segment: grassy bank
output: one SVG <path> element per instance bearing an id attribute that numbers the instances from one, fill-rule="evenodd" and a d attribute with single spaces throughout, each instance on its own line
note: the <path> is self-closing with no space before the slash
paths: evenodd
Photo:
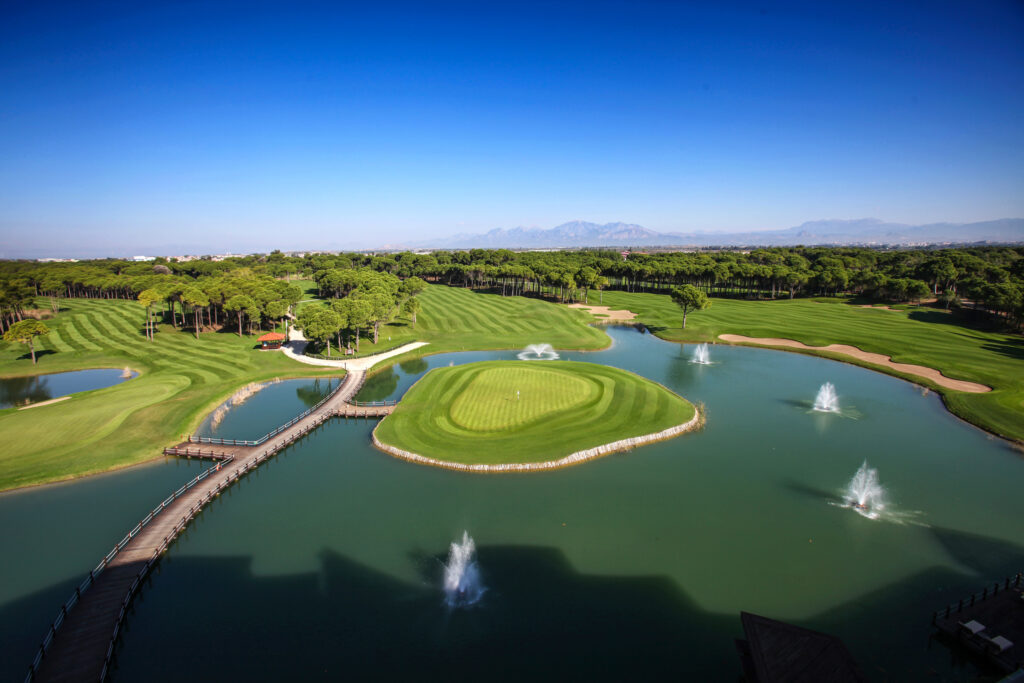
<path id="1" fill-rule="evenodd" d="M 928 386 L 941 393 L 948 408 L 962 418 L 1001 436 L 1020 441 L 1024 439 L 1024 340 L 1020 336 L 976 329 L 967 325 L 951 313 L 926 307 L 903 310 L 865 308 L 836 300 L 825 302 L 808 300 L 747 301 L 716 298 L 711 308 L 689 316 L 686 331 L 681 329 L 682 314 L 667 295 L 604 292 L 604 303 L 615 309 L 631 309 L 656 335 L 671 341 L 716 341 L 720 334 L 790 338 L 816 347 L 835 343 L 853 345 L 866 351 L 891 355 L 894 361 L 936 368 L 948 377 L 973 381 L 993 387 L 992 393 L 970 394 L 941 388 L 922 378 L 891 373 Z M 853 363 L 848 357 L 824 353 L 820 354 Z"/>
<path id="2" fill-rule="evenodd" d="M 46 323 L 53 331 L 37 343 L 39 365 L 33 366 L 23 345 L 0 343 L 0 376 L 16 376 L 100 367 L 130 367 L 140 372 L 139 378 L 104 389 L 80 394 L 70 400 L 25 411 L 0 410 L 0 428 L 5 448 L 0 451 L 0 490 L 67 479 L 134 464 L 157 456 L 165 445 L 177 442 L 182 434 L 192 431 L 211 409 L 245 384 L 275 377 L 297 377 L 340 374 L 341 370 L 304 365 L 288 359 L 281 353 L 256 351 L 255 336 L 241 338 L 231 333 L 204 333 L 198 341 L 190 334 L 162 324 L 154 342 L 148 342 L 142 332 L 144 309 L 135 302 L 98 299 L 61 299 L 61 313 Z M 417 339 L 431 342 L 430 352 L 470 349 L 517 348 L 533 342 L 548 342 L 563 348 L 601 348 L 609 342 L 603 333 L 585 325 L 588 315 L 543 301 L 473 293 L 469 290 L 430 286 L 421 296 L 423 305 L 415 331 L 405 318 L 383 327 L 378 345 L 363 339 L 362 355 L 377 353 Z"/>
<path id="3" fill-rule="evenodd" d="M 245 384 L 278 376 L 336 375 L 342 371 L 305 366 L 288 360 L 280 353 L 255 351 L 255 336 L 241 338 L 229 333 L 205 333 L 198 341 L 190 334 L 162 325 L 154 343 L 148 342 L 142 332 L 144 309 L 131 301 L 73 299 L 61 301 L 61 313 L 46 323 L 53 331 L 38 342 L 39 363 L 34 367 L 26 357 L 25 346 L 10 343 L 0 350 L 0 376 L 12 376 L 100 367 L 131 368 L 141 372 L 138 378 L 111 387 L 74 396 L 71 400 L 24 411 L 9 409 L 0 411 L 0 429 L 5 447 L 0 450 L 0 490 L 71 478 L 133 464 L 157 456 L 164 446 L 177 441 L 183 433 L 191 431 L 211 408 Z"/>
<path id="4" fill-rule="evenodd" d="M 579 362 L 529 363 L 518 361 L 491 361 L 433 370 L 412 387 L 392 414 L 378 426 L 377 437 L 384 443 L 431 458 L 451 462 L 489 465 L 551 461 L 581 450 L 624 439 L 655 433 L 691 420 L 695 407 L 660 385 L 633 374 L 607 366 Z"/>

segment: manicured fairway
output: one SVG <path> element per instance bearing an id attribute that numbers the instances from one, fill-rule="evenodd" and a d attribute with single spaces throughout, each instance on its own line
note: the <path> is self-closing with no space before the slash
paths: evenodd
<path id="1" fill-rule="evenodd" d="M 426 341 L 431 344 L 414 355 L 449 351 L 522 348 L 531 343 L 551 343 L 555 348 L 594 350 L 606 347 L 609 342 L 605 333 L 587 325 L 592 319 L 588 314 L 544 300 L 522 297 L 504 297 L 463 288 L 429 284 L 419 296 L 422 306 L 414 329 L 409 318 L 400 316 L 390 323 L 381 326 L 378 343 L 374 345 L 370 334 L 361 335 L 359 356 L 381 353 L 414 341 Z"/>
<path id="2" fill-rule="evenodd" d="M 953 315 L 937 309 L 888 310 L 855 306 L 836 299 L 827 303 L 813 300 L 746 301 L 729 299 L 715 299 L 711 308 L 689 316 L 686 330 L 681 330 L 682 314 L 667 295 L 636 293 L 604 292 L 604 303 L 615 309 L 628 309 L 638 314 L 640 320 L 659 336 L 672 341 L 717 341 L 718 335 L 727 333 L 758 337 L 790 338 L 816 347 L 836 343 L 856 346 L 866 351 L 891 355 L 894 361 L 922 365 L 937 369 L 948 377 L 978 382 L 993 387 L 994 391 L 983 394 L 970 394 L 943 389 L 919 378 L 905 377 L 941 392 L 948 408 L 957 415 L 988 430 L 1012 439 L 1024 440 L 1024 340 L 1021 336 L 978 330 L 959 323 Z M 827 356 L 851 362 L 849 358 L 822 353 Z"/>
<path id="3" fill-rule="evenodd" d="M 143 333 L 144 308 L 132 301 L 97 299 L 60 299 L 61 313 L 46 322 L 53 332 L 38 341 L 39 364 L 33 367 L 23 345 L 0 343 L 0 376 L 26 375 L 96 367 L 131 367 L 142 374 L 130 382 L 77 396 L 71 400 L 26 411 L 0 410 L 0 429 L 5 447 L 0 450 L 0 490 L 65 479 L 141 462 L 158 456 L 162 449 L 193 429 L 213 406 L 247 383 L 272 378 L 341 374 L 341 370 L 303 365 L 275 352 L 257 352 L 255 337 L 240 338 L 231 333 L 204 333 L 200 339 L 162 324 L 154 342 L 148 342 Z M 376 346 L 363 337 L 362 355 L 383 351 L 417 339 L 431 342 L 421 353 L 468 349 L 518 348 L 534 342 L 549 342 L 560 348 L 598 349 L 609 343 L 605 334 L 586 325 L 588 315 L 545 301 L 475 293 L 464 289 L 430 286 L 421 295 L 423 305 L 415 331 L 405 318 L 383 326 Z"/>
<path id="4" fill-rule="evenodd" d="M 619 369 L 597 364 L 570 362 L 492 361 L 432 370 L 406 393 L 395 412 L 380 423 L 376 433 L 381 442 L 425 456 L 449 462 L 491 464 L 539 462 L 554 460 L 577 451 L 628 438 L 654 433 L 690 421 L 695 411 L 693 405 L 658 384 Z"/>
<path id="5" fill-rule="evenodd" d="M 148 342 L 142 332 L 144 309 L 135 302 L 92 299 L 62 299 L 59 316 L 45 322 L 54 331 L 39 342 L 39 365 L 24 359 L 25 347 L 11 343 L 0 348 L 0 375 L 6 376 L 52 372 L 93 367 L 133 368 L 141 373 L 138 378 L 108 388 L 76 395 L 70 400 L 24 411 L 9 409 L 0 411 L 0 430 L 4 446 L 0 451 L 0 490 L 63 479 L 140 462 L 158 456 L 162 447 L 178 440 L 182 434 L 192 430 L 213 406 L 247 383 L 277 376 L 339 375 L 344 371 L 301 365 L 279 353 L 255 351 L 255 337 L 240 338 L 229 333 L 204 333 L 198 341 L 190 333 L 176 331 L 169 325 L 162 325 L 154 343 Z"/>

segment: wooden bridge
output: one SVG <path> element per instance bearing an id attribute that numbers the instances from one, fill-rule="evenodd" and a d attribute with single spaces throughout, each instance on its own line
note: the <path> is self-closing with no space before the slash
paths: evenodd
<path id="1" fill-rule="evenodd" d="M 352 370 L 337 389 L 314 407 L 256 441 L 231 440 L 190 437 L 176 447 L 165 449 L 165 453 L 214 460 L 214 464 L 171 495 L 133 528 L 88 575 L 61 609 L 46 635 L 29 669 L 26 681 L 85 682 L 95 683 L 106 678 L 120 629 L 133 596 L 150 570 L 169 545 L 205 505 L 231 484 L 285 447 L 333 417 L 380 417 L 394 410 L 394 402 L 350 402 L 365 378 L 365 370 Z"/>

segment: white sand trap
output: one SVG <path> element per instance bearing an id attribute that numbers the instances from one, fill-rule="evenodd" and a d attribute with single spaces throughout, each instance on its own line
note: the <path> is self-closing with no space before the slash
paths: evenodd
<path id="1" fill-rule="evenodd" d="M 890 356 L 867 352 L 853 346 L 836 344 L 820 347 L 809 346 L 795 340 L 778 338 L 753 338 L 740 335 L 723 334 L 718 337 L 727 342 L 755 344 L 759 345 L 824 351 L 848 356 L 858 360 L 892 369 L 899 372 L 928 379 L 941 386 L 954 390 L 972 393 L 983 393 L 991 391 L 991 387 L 973 382 L 948 378 L 936 369 L 918 365 L 893 362 Z"/>
<path id="2" fill-rule="evenodd" d="M 636 318 L 636 314 L 627 310 L 612 310 L 607 306 L 595 306 L 577 303 L 568 305 L 568 307 L 586 310 L 593 315 L 602 317 L 604 321 L 625 322 L 632 321 Z"/>

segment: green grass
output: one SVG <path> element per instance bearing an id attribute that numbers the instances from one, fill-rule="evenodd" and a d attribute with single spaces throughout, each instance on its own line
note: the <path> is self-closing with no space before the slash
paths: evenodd
<path id="1" fill-rule="evenodd" d="M 39 374 L 100 367 L 132 368 L 140 372 L 139 378 L 104 389 L 79 394 L 70 400 L 25 411 L 0 410 L 0 430 L 5 448 L 0 449 L 0 490 L 72 478 L 134 464 L 156 457 L 164 446 L 176 443 L 182 434 L 192 431 L 212 408 L 246 383 L 277 377 L 339 375 L 340 370 L 299 364 L 279 353 L 254 350 L 256 336 L 240 338 L 229 332 L 203 334 L 199 340 L 164 324 L 152 344 L 143 335 L 144 309 L 136 302 L 92 299 L 61 299 L 61 313 L 45 323 L 54 331 L 39 342 L 39 365 L 33 366 L 23 345 L 0 343 L 0 377 Z M 418 354 L 467 349 L 519 348 L 533 342 L 549 342 L 558 347 L 596 349 L 608 345 L 606 335 L 585 325 L 590 316 L 552 303 L 522 298 L 509 298 L 432 285 L 420 296 L 423 304 L 416 330 L 403 318 L 382 327 L 378 345 L 363 337 L 361 355 L 384 351 L 421 338 L 432 343 Z M 297 282 L 309 292 L 313 282 Z"/>
<path id="2" fill-rule="evenodd" d="M 787 337 L 816 347 L 836 343 L 856 346 L 864 350 L 892 356 L 894 361 L 932 367 L 952 378 L 978 382 L 993 387 L 992 393 L 972 394 L 945 389 L 921 378 L 889 372 L 939 391 L 952 413 L 982 428 L 1013 440 L 1024 441 L 1024 339 L 1017 335 L 980 330 L 964 324 L 956 315 L 940 310 L 913 306 L 905 310 L 887 310 L 849 305 L 832 298 L 837 305 L 808 300 L 747 301 L 715 298 L 712 308 L 689 315 L 685 332 L 681 328 L 682 314 L 667 295 L 635 293 L 605 292 L 604 303 L 615 309 L 628 309 L 638 314 L 640 320 L 661 338 L 673 341 L 713 341 L 725 333 L 759 337 Z M 824 356 L 852 362 L 852 358 L 820 352 Z"/>
<path id="3" fill-rule="evenodd" d="M 549 370 L 519 363 L 488 368 L 479 371 L 451 404 L 450 416 L 453 422 L 463 428 L 472 431 L 496 431 L 521 426 L 549 413 L 572 409 L 594 397 L 598 389 L 598 385 L 572 373 L 561 372 L 557 368 Z"/>
<path id="4" fill-rule="evenodd" d="M 0 376 L 14 376 L 101 367 L 130 367 L 140 372 L 138 378 L 104 389 L 77 394 L 67 401 L 23 411 L 9 409 L 0 411 L 0 432 L 5 446 L 0 451 L 0 490 L 76 477 L 148 460 L 158 455 L 164 446 L 177 442 L 182 434 L 192 431 L 212 407 L 247 383 L 279 376 L 339 375 L 339 370 L 300 365 L 278 353 L 256 351 L 255 336 L 240 338 L 230 333 L 205 333 L 198 341 L 189 333 L 162 326 L 153 343 L 147 341 L 142 331 L 144 313 L 140 304 L 123 301 L 74 299 L 61 301 L 61 313 L 45 323 L 54 331 L 38 343 L 39 363 L 33 367 L 23 344 L 4 344 L 0 350 Z"/>
<path id="5" fill-rule="evenodd" d="M 593 318 L 584 312 L 546 301 L 522 297 L 509 297 L 440 285 L 429 285 L 419 297 L 422 305 L 414 330 L 410 319 L 403 316 L 381 326 L 378 344 L 373 344 L 371 335 L 361 334 L 358 357 L 384 352 L 414 341 L 425 341 L 431 344 L 416 355 L 450 351 L 522 348 L 531 343 L 549 343 L 556 348 L 594 350 L 606 347 L 609 343 L 608 337 L 601 331 L 587 325 Z"/>
<path id="6" fill-rule="evenodd" d="M 470 464 L 493 464 L 543 462 L 557 459 L 574 452 L 623 439 L 654 433 L 688 421 L 696 414 L 693 405 L 658 384 L 619 369 L 590 363 L 558 362 L 490 361 L 432 370 L 409 390 L 394 412 L 379 424 L 376 434 L 382 442 L 435 459 Z"/>

